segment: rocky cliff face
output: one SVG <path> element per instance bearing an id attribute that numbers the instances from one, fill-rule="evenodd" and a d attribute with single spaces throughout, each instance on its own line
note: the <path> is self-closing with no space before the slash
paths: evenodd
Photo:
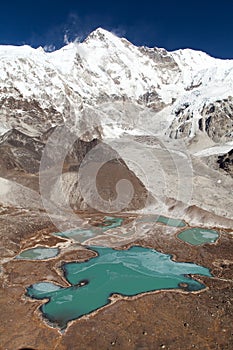
<path id="1" fill-rule="evenodd" d="M 225 154 L 218 157 L 217 163 L 218 163 L 220 168 L 224 170 L 228 173 L 233 177 L 233 149 L 231 150 Z"/>
<path id="2" fill-rule="evenodd" d="M 209 104 L 204 104 L 202 109 L 198 115 L 199 119 L 195 117 L 189 103 L 187 103 L 182 106 L 175 111 L 176 118 L 175 118 L 170 127 L 170 137 L 179 138 L 186 138 L 193 134 L 193 127 L 196 133 L 201 132 L 206 133 L 215 143 L 230 141 L 233 137 L 233 97 L 229 96 L 228 98 L 222 100 L 218 100 Z"/>

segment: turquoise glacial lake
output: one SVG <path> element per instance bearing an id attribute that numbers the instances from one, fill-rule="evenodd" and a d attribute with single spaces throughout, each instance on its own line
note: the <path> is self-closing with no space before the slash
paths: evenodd
<path id="1" fill-rule="evenodd" d="M 27 295 L 32 298 L 39 299 L 49 299 L 40 308 L 45 318 L 54 326 L 60 327 L 62 329 L 66 328 L 68 322 L 90 313 L 110 303 L 109 297 L 115 293 L 130 297 L 135 295 L 158 290 L 181 289 L 192 292 L 202 290 L 205 286 L 188 275 L 193 274 L 211 276 L 209 269 L 192 263 L 183 263 L 172 261 L 171 256 L 160 253 L 153 249 L 135 246 L 127 250 L 115 250 L 111 248 L 99 247 L 92 248 L 99 255 L 85 262 L 74 262 L 64 264 L 63 268 L 65 276 L 71 286 L 65 288 L 52 283 L 42 282 L 32 285 L 27 288 Z"/>
<path id="2" fill-rule="evenodd" d="M 185 242 L 195 246 L 201 245 L 207 243 L 213 243 L 219 238 L 219 234 L 217 231 L 213 230 L 206 229 L 202 228 L 192 228 L 183 231 L 177 235 L 178 238 Z"/>
<path id="3" fill-rule="evenodd" d="M 37 260 L 43 260 L 55 257 L 56 256 L 59 254 L 59 249 L 57 248 L 40 247 L 36 247 L 36 248 L 29 249 L 22 252 L 17 256 L 16 255 L 16 259 L 20 259 Z"/>

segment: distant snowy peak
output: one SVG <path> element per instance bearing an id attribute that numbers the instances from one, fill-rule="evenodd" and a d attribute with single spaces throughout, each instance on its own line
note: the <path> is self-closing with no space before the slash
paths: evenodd
<path id="1" fill-rule="evenodd" d="M 126 40 L 125 38 L 120 38 L 116 35 L 115 34 L 104 29 L 100 27 L 99 27 L 88 35 L 88 36 L 84 41 L 85 43 L 89 43 L 90 41 L 95 40 L 98 42 L 102 42 L 106 43 L 109 42 L 117 44 L 119 41 L 123 40 L 127 41 Z"/>
<path id="2" fill-rule="evenodd" d="M 179 65 L 185 66 L 189 66 L 192 70 L 198 70 L 207 68 L 211 65 L 215 65 L 217 61 L 221 62 L 221 60 L 214 58 L 210 56 L 204 52 L 190 49 L 181 49 L 171 52 L 172 55 Z"/>

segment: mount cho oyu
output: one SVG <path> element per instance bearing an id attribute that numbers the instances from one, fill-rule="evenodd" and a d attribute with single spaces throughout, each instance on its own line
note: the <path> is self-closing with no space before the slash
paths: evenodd
<path id="1" fill-rule="evenodd" d="M 66 195 L 75 207 L 79 208 L 82 201 L 81 195 L 73 196 L 74 188 L 78 188 L 76 176 L 71 175 L 79 166 L 86 153 L 96 144 L 126 134 L 138 144 L 143 143 L 153 148 L 157 137 L 168 140 L 170 148 L 176 148 L 175 140 L 184 139 L 188 152 L 194 155 L 193 163 L 194 193 L 190 203 L 224 216 L 231 217 L 231 201 L 229 189 L 231 178 L 225 174 L 224 169 L 231 175 L 232 160 L 226 156 L 232 150 L 233 124 L 233 60 L 222 60 L 211 57 L 203 52 L 187 49 L 170 52 L 160 48 L 136 47 L 125 39 L 100 28 L 91 33 L 83 43 L 71 43 L 56 51 L 49 53 L 40 48 L 5 46 L 0 47 L 0 66 L 1 174 L 4 178 L 15 181 L 34 190 L 39 191 L 37 176 L 44 147 L 53 130 L 64 125 L 75 131 L 78 139 L 73 151 L 67 156 L 68 162 L 65 167 L 69 174 L 62 175 L 69 184 L 66 188 Z M 120 150 L 115 149 L 119 154 L 115 156 L 130 178 L 134 174 L 138 192 L 131 208 L 142 209 L 146 202 L 141 194 L 147 191 L 149 196 L 156 197 L 158 189 L 146 185 L 137 166 L 128 160 Z M 165 180 L 169 188 L 164 198 L 174 198 L 180 201 L 185 200 L 182 195 L 176 196 L 172 186 L 174 179 L 169 173 Z M 228 161 L 227 167 L 222 166 L 221 157 Z M 114 197 L 115 192 L 109 183 L 110 196 Z M 214 190 L 215 181 L 224 185 Z M 179 151 L 174 150 L 174 154 L 179 158 Z M 203 181 L 203 171 L 208 180 Z M 226 199 L 224 206 L 222 202 L 223 195 Z M 145 162 L 148 155 L 145 150 Z M 204 189 L 206 194 L 200 196 Z M 50 198 L 56 199 L 52 193 Z M 2 201 L 7 197 L 3 194 Z"/>
<path id="2" fill-rule="evenodd" d="M 28 46 L 15 47 L 11 46 L 0 46 L 0 86 L 1 126 L 2 132 L 13 127 L 31 134 L 40 134 L 53 125 L 59 125 L 70 120 L 72 109 L 76 111 L 75 118 L 76 123 L 85 120 L 85 115 L 97 109 L 108 115 L 99 117 L 100 124 L 107 122 L 117 123 L 120 127 L 125 121 L 130 127 L 140 126 L 145 129 L 149 121 L 153 131 L 158 133 L 158 119 L 162 120 L 167 129 L 163 127 L 163 131 L 172 137 L 176 138 L 189 136 L 193 137 L 199 131 L 203 132 L 216 142 L 230 140 L 232 136 L 233 90 L 233 60 L 222 60 L 213 58 L 202 52 L 187 49 L 171 52 L 158 48 L 136 47 L 128 41 L 117 37 L 111 33 L 99 28 L 88 36 L 83 43 L 72 43 L 52 53 L 45 52 L 42 48 L 34 49 Z"/>

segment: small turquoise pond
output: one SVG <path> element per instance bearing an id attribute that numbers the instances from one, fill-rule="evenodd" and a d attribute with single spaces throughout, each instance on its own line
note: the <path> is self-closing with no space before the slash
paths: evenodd
<path id="1" fill-rule="evenodd" d="M 157 222 L 162 223 L 168 226 L 177 227 L 185 227 L 186 225 L 184 221 L 177 219 L 167 217 L 160 215 L 149 215 L 142 218 L 137 219 L 137 222 L 149 222 L 147 223 L 153 222 Z"/>
<path id="2" fill-rule="evenodd" d="M 93 226 L 91 229 L 76 229 L 63 232 L 55 233 L 54 235 L 74 240 L 74 241 L 83 242 L 90 238 L 94 237 L 97 235 L 107 231 L 108 230 L 119 227 L 121 226 L 123 222 L 123 218 L 117 217 L 105 216 L 103 222 L 96 227 Z"/>
<path id="3" fill-rule="evenodd" d="M 52 258 L 58 255 L 59 253 L 59 249 L 57 248 L 38 247 L 37 247 L 35 248 L 29 249 L 22 252 L 15 258 L 20 259 L 39 260 L 43 260 Z"/>
<path id="4" fill-rule="evenodd" d="M 99 225 L 99 228 L 100 226 L 103 232 L 104 232 L 111 229 L 116 228 L 121 226 L 123 222 L 123 219 L 119 217 L 104 216 L 104 222 Z"/>
<path id="5" fill-rule="evenodd" d="M 219 234 L 217 231 L 213 230 L 206 229 L 202 228 L 192 228 L 183 231 L 176 236 L 183 241 L 195 246 L 201 245 L 207 243 L 213 243 L 219 238 Z"/>
<path id="6" fill-rule="evenodd" d="M 27 295 L 33 298 L 40 299 L 48 298 L 50 300 L 41 306 L 41 310 L 44 316 L 50 323 L 63 329 L 66 328 L 68 322 L 90 313 L 110 303 L 109 297 L 114 293 L 130 296 L 152 291 L 166 289 L 184 289 L 187 291 L 197 291 L 205 288 L 204 285 L 188 276 L 192 274 L 211 276 L 209 269 L 190 263 L 180 263 L 171 260 L 171 256 L 160 253 L 153 249 L 134 246 L 128 250 L 116 250 L 109 248 L 96 247 L 93 249 L 99 255 L 85 262 L 80 262 L 66 263 L 63 267 L 66 279 L 70 283 L 70 287 L 64 288 L 51 283 L 44 282 L 31 285 L 27 289 Z"/>
<path id="7" fill-rule="evenodd" d="M 105 216 L 104 221 L 97 225 L 98 226 L 93 226 L 88 228 L 84 228 L 69 230 L 64 232 L 60 232 L 53 234 L 56 236 L 72 239 L 73 241 L 77 241 L 81 243 L 87 240 L 105 232 L 111 229 L 116 228 L 121 226 L 123 222 L 123 218 L 117 217 Z M 168 226 L 179 227 L 185 227 L 186 225 L 184 221 L 159 215 L 147 215 L 149 216 L 142 217 L 136 220 L 137 223 L 148 223 L 159 222 L 164 224 Z"/>

